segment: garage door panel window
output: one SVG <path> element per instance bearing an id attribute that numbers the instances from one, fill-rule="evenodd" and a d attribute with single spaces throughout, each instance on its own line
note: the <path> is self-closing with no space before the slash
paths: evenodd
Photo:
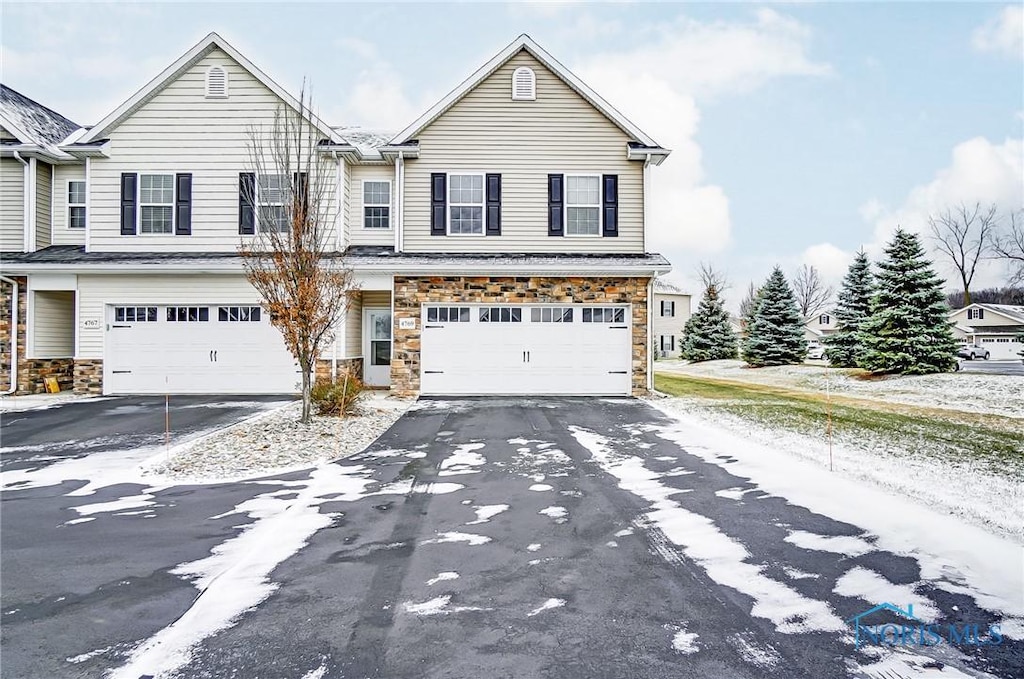
<path id="1" fill-rule="evenodd" d="M 167 321 L 172 322 L 205 322 L 209 321 L 209 307 L 167 307 Z"/>
<path id="2" fill-rule="evenodd" d="M 157 322 L 157 307 L 115 307 L 115 322 Z"/>
<path id="3" fill-rule="evenodd" d="M 518 308 L 502 307 L 489 307 L 479 309 L 479 321 L 482 323 L 520 323 L 522 320 L 522 309 Z"/>
<path id="4" fill-rule="evenodd" d="M 470 322 L 470 307 L 434 307 L 427 310 L 427 321 L 433 323 L 439 322 L 446 323 L 452 323 L 457 322 L 466 323 Z"/>
<path id="5" fill-rule="evenodd" d="M 531 322 L 536 323 L 569 323 L 573 322 L 573 309 L 570 307 L 538 307 L 531 309 Z"/>
<path id="6" fill-rule="evenodd" d="M 261 308 L 258 306 L 229 306 L 227 307 L 219 307 L 218 312 L 218 320 L 222 322 L 259 322 L 261 319 Z"/>
<path id="7" fill-rule="evenodd" d="M 169 234 L 173 232 L 174 190 L 174 174 L 141 174 L 140 179 L 139 197 L 140 215 L 140 232 L 144 234 Z"/>
<path id="8" fill-rule="evenodd" d="M 625 322 L 625 310 L 622 308 L 584 308 L 582 311 L 582 321 L 585 323 L 621 323 Z"/>

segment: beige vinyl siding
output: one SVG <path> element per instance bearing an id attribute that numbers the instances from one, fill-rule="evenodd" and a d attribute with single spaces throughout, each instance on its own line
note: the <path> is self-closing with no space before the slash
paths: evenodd
<path id="1" fill-rule="evenodd" d="M 349 306 L 344 321 L 345 343 L 345 348 L 344 355 L 340 358 L 353 358 L 363 356 L 362 337 L 362 301 L 361 296 L 366 293 L 361 293 L 360 295 L 356 295 Z"/>
<path id="2" fill-rule="evenodd" d="M 252 165 L 247 147 L 249 129 L 254 125 L 269 131 L 281 102 L 276 95 L 220 50 L 213 50 L 109 133 L 109 158 L 92 160 L 90 193 L 91 203 L 90 247 L 96 251 L 234 251 L 241 241 L 238 231 L 238 192 L 239 172 L 249 171 Z M 170 174 L 188 172 L 193 174 L 192 236 L 152 235 L 121 236 L 119 213 L 120 176 L 125 172 Z M 215 64 L 225 67 L 229 78 L 229 97 L 225 99 L 205 99 L 205 75 L 208 67 Z M 331 207 L 330 220 L 335 220 L 335 163 L 329 159 L 325 166 L 328 175 L 326 197 Z"/>
<path id="3" fill-rule="evenodd" d="M 988 309 L 984 309 L 984 318 L 980 319 L 968 319 L 968 308 L 965 307 L 950 316 L 949 320 L 958 325 L 979 329 L 983 328 L 1013 325 L 1019 324 L 1005 316 Z"/>
<path id="4" fill-rule="evenodd" d="M 345 220 L 349 226 L 349 245 L 371 245 L 394 246 L 394 208 L 395 202 L 394 167 L 383 165 L 374 166 L 368 165 L 354 165 L 349 167 L 349 190 L 347 196 L 348 213 Z M 391 185 L 391 229 L 364 229 L 363 200 L 363 181 L 373 181 L 388 181 Z"/>
<path id="5" fill-rule="evenodd" d="M 52 243 L 51 207 L 52 203 L 52 178 L 53 166 L 38 160 L 36 166 L 36 176 L 35 243 L 36 249 L 41 249 L 48 246 Z"/>
<path id="6" fill-rule="evenodd" d="M 261 304 L 260 296 L 242 274 L 151 275 L 83 275 L 78 276 L 79 307 L 81 334 L 79 345 L 79 358 L 103 358 L 103 341 L 106 325 L 111 320 L 107 315 L 107 305 L 131 305 L 196 304 L 213 306 L 225 304 Z M 333 353 L 333 345 L 324 348 L 323 357 L 330 358 Z M 99 328 L 83 327 L 88 321 L 98 321 Z"/>
<path id="7" fill-rule="evenodd" d="M 16 137 L 5 128 L 0 125 L 0 141 L 18 141 Z"/>
<path id="8" fill-rule="evenodd" d="M 14 158 L 1 158 L 0 163 L 0 251 L 11 252 L 22 252 L 24 247 L 24 166 Z"/>
<path id="9" fill-rule="evenodd" d="M 74 338 L 75 318 L 74 291 L 34 291 L 33 296 L 33 343 L 33 358 L 67 358 L 74 356 Z"/>
<path id="10" fill-rule="evenodd" d="M 483 252 L 612 252 L 639 253 L 643 251 L 643 163 L 625 159 L 630 137 L 527 52 L 521 51 L 419 134 L 420 158 L 407 161 L 405 179 L 404 249 L 411 252 L 440 251 Z M 459 171 L 502 174 L 502 236 L 430 236 L 430 173 Z M 619 236 L 615 238 L 547 236 L 547 174 L 617 174 L 619 178 Z M 537 97 L 535 101 L 511 101 L 511 73 L 520 66 L 532 67 L 536 75 Z"/>
<path id="11" fill-rule="evenodd" d="M 54 170 L 53 203 L 53 231 L 52 244 L 57 245 L 83 245 L 85 241 L 85 229 L 70 229 L 68 214 L 68 181 L 85 181 L 85 170 L 84 165 L 55 165 Z"/>

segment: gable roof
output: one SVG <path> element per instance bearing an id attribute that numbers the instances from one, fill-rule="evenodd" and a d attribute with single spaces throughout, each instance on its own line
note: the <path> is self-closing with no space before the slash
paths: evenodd
<path id="1" fill-rule="evenodd" d="M 52 155 L 65 156 L 57 148 L 58 144 L 81 127 L 78 124 L 7 86 L 0 84 L 0 124 L 12 134 L 22 144 L 36 147 Z"/>
<path id="2" fill-rule="evenodd" d="M 608 119 L 638 142 L 651 149 L 662 149 L 657 143 L 578 78 L 535 42 L 527 34 L 522 34 L 494 57 L 475 72 L 419 118 L 392 139 L 390 144 L 403 144 L 413 139 L 425 128 L 452 107 L 479 84 L 521 51 L 525 50 L 596 108 Z"/>
<path id="3" fill-rule="evenodd" d="M 298 101 L 215 32 L 213 31 L 111 113 L 93 127 L 77 143 L 86 144 L 105 138 L 108 132 L 114 128 L 158 94 L 183 73 L 215 49 L 220 49 L 269 89 L 295 111 L 300 111 L 301 107 Z M 303 114 L 307 121 L 333 142 L 341 141 L 335 132 L 315 115 L 308 111 Z"/>
<path id="4" fill-rule="evenodd" d="M 974 303 L 965 307 L 951 311 L 950 316 L 958 314 L 972 308 L 979 308 L 994 313 L 1007 319 L 1016 324 L 1024 324 L 1024 306 L 999 304 Z"/>

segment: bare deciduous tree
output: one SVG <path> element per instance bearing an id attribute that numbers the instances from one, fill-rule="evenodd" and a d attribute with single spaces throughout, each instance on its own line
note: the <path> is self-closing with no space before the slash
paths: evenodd
<path id="1" fill-rule="evenodd" d="M 697 274 L 704 290 L 713 288 L 720 296 L 723 291 L 729 287 L 728 281 L 725 273 L 716 269 L 712 263 L 700 262 Z"/>
<path id="2" fill-rule="evenodd" d="M 756 284 L 751 281 L 748 286 L 747 292 L 744 298 L 741 302 L 739 311 L 742 318 L 750 318 L 753 313 L 756 300 L 759 290 Z"/>
<path id="3" fill-rule="evenodd" d="M 824 284 L 816 267 L 804 264 L 794 275 L 792 281 L 792 286 L 797 305 L 803 318 L 807 318 L 825 309 L 831 302 L 834 292 L 834 287 Z"/>
<path id="4" fill-rule="evenodd" d="M 1006 232 L 998 234 L 993 240 L 993 252 L 997 259 L 1005 260 L 1010 268 L 1008 286 L 1024 283 L 1024 211 L 1010 213 L 1008 226 Z"/>
<path id="5" fill-rule="evenodd" d="M 241 179 L 243 208 L 241 230 L 248 233 L 239 248 L 247 278 L 261 296 L 273 326 L 281 332 L 286 346 L 299 365 L 301 371 L 302 423 L 308 422 L 311 414 L 311 391 L 318 355 L 333 339 L 335 326 L 349 303 L 354 289 L 352 272 L 340 256 L 331 256 L 334 244 L 334 223 L 331 213 L 331 197 L 334 193 L 333 165 L 315 149 L 321 137 L 313 125 L 310 102 L 304 89 L 296 109 L 284 105 L 277 111 L 270 127 L 252 127 L 247 142 L 252 170 Z"/>
<path id="6" fill-rule="evenodd" d="M 980 203 L 970 206 L 962 203 L 954 208 L 948 208 L 936 216 L 929 217 L 929 224 L 937 249 L 951 260 L 961 279 L 964 293 L 964 305 L 971 305 L 970 288 L 979 260 L 985 257 L 991 250 L 997 224 L 997 207 L 993 204 L 983 209 Z"/>

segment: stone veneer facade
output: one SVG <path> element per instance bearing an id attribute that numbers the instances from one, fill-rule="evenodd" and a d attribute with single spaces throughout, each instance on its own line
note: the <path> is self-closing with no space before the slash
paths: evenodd
<path id="1" fill-rule="evenodd" d="M 362 380 L 363 368 L 363 358 L 352 358 L 348 359 L 337 359 L 336 368 L 333 378 L 338 379 L 347 372 L 357 376 Z M 316 365 L 314 380 L 328 379 L 332 379 L 331 370 L 332 361 L 329 359 L 318 359 Z"/>
<path id="2" fill-rule="evenodd" d="M 424 303 L 481 304 L 489 303 L 502 304 L 569 303 L 586 304 L 632 304 L 632 389 L 635 396 L 647 393 L 648 334 L 648 277 L 473 277 L 469 276 L 413 277 L 396 276 L 394 280 L 394 337 L 391 367 L 391 391 L 398 396 L 416 396 L 420 386 L 420 347 L 421 308 Z M 415 319 L 415 329 L 399 329 L 400 319 Z"/>

